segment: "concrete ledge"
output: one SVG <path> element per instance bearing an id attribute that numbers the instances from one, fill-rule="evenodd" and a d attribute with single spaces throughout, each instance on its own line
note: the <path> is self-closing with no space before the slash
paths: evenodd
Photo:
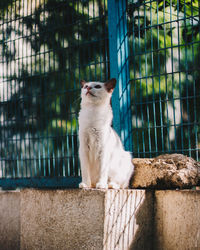
<path id="1" fill-rule="evenodd" d="M 0 249 L 3 250 L 20 249 L 20 192 L 11 191 L 9 192 L 0 192 Z"/>
<path id="2" fill-rule="evenodd" d="M 200 191 L 187 190 L 183 191 L 171 191 L 168 190 L 164 191 L 155 191 L 155 226 L 154 249 L 187 250 L 200 250 Z"/>
<path id="3" fill-rule="evenodd" d="M 107 190 L 105 199 L 104 226 L 104 244 L 102 249 L 110 250 L 113 249 L 152 249 L 153 237 L 153 233 L 152 229 L 153 225 L 153 196 L 152 192 L 141 190 Z"/>
<path id="4" fill-rule="evenodd" d="M 44 249 L 53 250 L 57 249 L 61 250 L 67 249 L 72 250 L 83 249 L 94 250 L 107 249 L 127 249 L 132 245 L 145 246 L 146 242 L 151 241 L 152 237 L 150 228 L 152 227 L 152 194 L 146 191 L 120 190 L 110 190 L 106 191 L 94 190 L 78 190 L 71 190 L 44 191 L 34 190 L 24 190 L 21 194 L 21 249 Z M 136 223 L 136 221 L 141 210 L 142 215 Z M 139 229 L 138 223 L 141 223 L 143 227 Z M 140 246 L 138 249 L 142 249 Z"/>
<path id="5" fill-rule="evenodd" d="M 61 249 L 96 249 L 102 249 L 103 241 L 104 197 L 106 193 L 99 191 L 83 191 L 76 189 L 78 190 L 59 190 L 55 191 L 23 190 L 21 197 L 21 212 L 22 216 L 21 223 L 21 249 L 46 249 L 50 250 Z"/>
<path id="6" fill-rule="evenodd" d="M 102 250 L 123 249 L 139 249 L 137 250 L 160 249 L 180 250 L 189 249 L 200 249 L 200 191 L 158 191 L 132 190 L 97 190 L 93 189 L 85 190 L 44 190 L 26 189 L 19 192 L 0 192 L 0 249 L 4 250 L 33 249 L 59 250 L 66 249 L 75 250 L 88 249 Z"/>

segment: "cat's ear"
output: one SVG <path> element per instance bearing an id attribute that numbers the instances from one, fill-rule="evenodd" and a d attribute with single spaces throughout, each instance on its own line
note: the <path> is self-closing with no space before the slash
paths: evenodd
<path id="1" fill-rule="evenodd" d="M 80 82 L 81 86 L 82 89 L 83 87 L 86 82 L 85 80 L 81 80 Z"/>
<path id="2" fill-rule="evenodd" d="M 109 80 L 105 83 L 105 86 L 108 92 L 111 93 L 112 93 L 116 85 L 116 80 L 117 79 L 113 78 Z"/>

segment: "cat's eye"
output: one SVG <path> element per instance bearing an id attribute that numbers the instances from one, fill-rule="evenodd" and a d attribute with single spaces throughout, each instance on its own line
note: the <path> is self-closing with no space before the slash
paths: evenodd
<path id="1" fill-rule="evenodd" d="M 101 87 L 101 85 L 96 85 L 95 87 L 96 89 L 100 89 Z"/>
<path id="2" fill-rule="evenodd" d="M 84 89 L 88 88 L 88 85 L 84 85 Z"/>

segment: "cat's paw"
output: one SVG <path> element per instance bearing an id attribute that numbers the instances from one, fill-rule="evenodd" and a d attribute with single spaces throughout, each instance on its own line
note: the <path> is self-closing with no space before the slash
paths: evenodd
<path id="1" fill-rule="evenodd" d="M 82 182 L 79 184 L 79 188 L 84 189 L 84 188 L 88 188 L 90 187 L 86 184 Z"/>
<path id="2" fill-rule="evenodd" d="M 107 183 L 102 182 L 98 182 L 96 185 L 96 188 L 99 189 L 108 189 L 108 187 Z"/>
<path id="3" fill-rule="evenodd" d="M 118 184 L 114 182 L 110 182 L 108 185 L 109 189 L 120 189 L 120 185 L 118 185 Z"/>

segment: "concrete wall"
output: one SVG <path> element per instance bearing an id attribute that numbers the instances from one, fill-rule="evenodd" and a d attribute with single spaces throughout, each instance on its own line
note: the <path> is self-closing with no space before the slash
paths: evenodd
<path id="1" fill-rule="evenodd" d="M 16 250 L 20 249 L 20 192 L 0 192 L 0 250 Z"/>
<path id="2" fill-rule="evenodd" d="M 150 249 L 145 243 L 153 240 L 151 233 L 153 209 L 152 204 L 152 195 L 150 192 L 131 190 L 110 190 L 106 191 L 94 190 L 72 190 L 43 191 L 35 190 L 24 190 L 21 194 L 21 249 L 44 249 L 53 250 L 57 249 L 62 250 L 66 249 L 73 250 L 83 249 L 94 250 L 128 249 L 132 245 L 137 245 L 141 249 Z"/>
<path id="3" fill-rule="evenodd" d="M 87 249 L 94 250 L 131 249 L 145 250 L 152 249 L 174 250 L 181 249 L 200 249 L 200 191 L 158 191 L 130 190 L 96 190 L 92 189 L 88 190 L 39 190 L 27 189 L 20 192 L 0 192 L 0 250 L 36 249 L 59 250 L 65 249 L 76 250 Z"/>
<path id="4" fill-rule="evenodd" d="M 104 200 L 105 192 L 98 191 L 70 190 L 45 191 L 33 190 L 26 190 L 22 192 L 21 199 L 21 249 L 25 250 L 26 249 L 36 250 L 45 249 L 49 250 L 80 249 L 102 249 L 103 245 L 103 234 L 104 226 L 103 222 L 104 216 Z"/>
<path id="5" fill-rule="evenodd" d="M 143 249 L 148 250 L 152 249 L 153 237 L 153 196 L 152 192 L 141 190 L 108 190 L 106 193 L 105 205 L 104 224 L 104 250 L 119 249 L 130 249 L 139 250 Z"/>
<path id="6" fill-rule="evenodd" d="M 155 191 L 155 230 L 154 245 L 154 249 L 173 250 L 200 250 L 200 191 L 187 190 L 185 191 L 171 191 Z"/>

